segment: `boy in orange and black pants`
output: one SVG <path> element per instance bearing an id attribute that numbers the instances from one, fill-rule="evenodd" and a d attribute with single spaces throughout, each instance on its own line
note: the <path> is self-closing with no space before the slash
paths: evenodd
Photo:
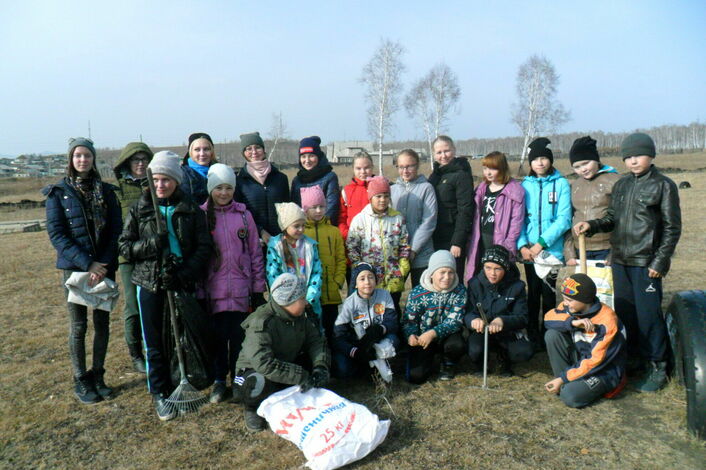
<path id="1" fill-rule="evenodd" d="M 545 314 L 544 321 L 546 329 L 545 336 L 547 352 L 555 378 L 544 385 L 547 391 L 558 395 L 567 406 L 578 408 L 586 406 L 620 386 L 623 375 L 626 356 L 625 349 L 625 331 L 615 312 L 597 299 L 595 283 L 585 274 L 577 273 L 565 279 L 561 287 L 563 302 L 556 308 L 551 310 Z"/>

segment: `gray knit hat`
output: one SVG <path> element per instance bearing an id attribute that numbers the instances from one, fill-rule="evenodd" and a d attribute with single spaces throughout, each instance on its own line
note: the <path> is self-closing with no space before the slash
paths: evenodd
<path id="1" fill-rule="evenodd" d="M 177 184 L 181 184 L 183 177 L 183 171 L 181 167 L 181 157 L 172 151 L 167 150 L 165 151 L 161 151 L 156 153 L 147 167 L 151 170 L 152 174 L 160 174 L 165 175 L 175 180 Z"/>
<path id="2" fill-rule="evenodd" d="M 264 141 L 263 140 L 258 132 L 251 132 L 253 133 L 248 133 L 240 135 L 241 143 L 240 141 L 241 147 L 241 151 L 245 152 L 244 151 L 246 147 L 253 145 L 257 145 L 265 149 Z"/>
<path id="3" fill-rule="evenodd" d="M 75 148 L 79 146 L 85 147 L 89 149 L 93 155 L 95 160 L 96 152 L 93 141 L 90 139 L 82 137 L 69 138 L 68 156 L 71 157 Z"/>
<path id="4" fill-rule="evenodd" d="M 623 141 L 621 145 L 621 153 L 623 160 L 630 157 L 646 155 L 652 157 L 656 157 L 656 151 L 655 144 L 652 138 L 647 134 L 638 132 L 628 135 Z"/>
<path id="5" fill-rule="evenodd" d="M 275 303 L 281 306 L 287 306 L 304 297 L 305 293 L 305 285 L 299 277 L 291 273 L 284 273 L 279 275 L 272 284 L 270 290 L 270 296 Z"/>
<path id="6" fill-rule="evenodd" d="M 439 250 L 434 253 L 430 257 L 428 266 L 427 270 L 430 276 L 437 270 L 445 267 L 450 268 L 456 271 L 456 260 L 450 252 L 449 250 Z"/>

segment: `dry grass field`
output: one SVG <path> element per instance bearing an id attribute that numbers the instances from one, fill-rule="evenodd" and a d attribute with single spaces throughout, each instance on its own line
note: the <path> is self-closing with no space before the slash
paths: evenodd
<path id="1" fill-rule="evenodd" d="M 2 468 L 204 468 L 295 469 L 305 462 L 297 447 L 267 431 L 254 435 L 245 432 L 240 407 L 231 404 L 205 405 L 199 413 L 166 423 L 158 422 L 147 393 L 144 377 L 132 372 L 123 337 L 121 309 L 112 314 L 106 379 L 117 391 L 115 399 L 92 406 L 81 406 L 73 396 L 67 343 L 68 323 L 59 272 L 54 267 L 55 253 L 44 232 L 0 235 L 0 462 Z M 683 388 L 674 383 L 655 395 L 640 395 L 628 389 L 615 400 L 605 400 L 583 410 L 570 409 L 543 391 L 543 384 L 551 378 L 546 355 L 542 354 L 516 370 L 517 376 L 510 378 L 489 377 L 490 390 L 481 390 L 481 379 L 468 374 L 468 363 L 463 363 L 456 379 L 447 383 L 434 380 L 422 386 L 409 386 L 398 375 L 386 394 L 392 407 L 378 404 L 372 385 L 365 380 L 333 383 L 332 389 L 352 400 L 366 404 L 382 417 L 393 420 L 387 440 L 367 458 L 349 467 L 359 469 L 441 468 L 445 469 L 614 468 L 704 469 L 706 443 L 689 435 L 685 427 L 686 403 Z M 706 193 L 706 172 L 693 170 L 706 168 L 705 154 L 657 157 L 658 165 L 688 170 L 669 174 L 676 181 L 689 180 L 693 188 L 681 192 L 685 229 L 670 273 L 665 282 L 665 305 L 674 291 L 706 287 L 704 253 L 706 226 L 703 216 Z M 11 197 L 15 189 L 0 184 L 0 198 Z M 566 174 L 569 162 L 559 160 L 558 166 Z M 622 171 L 621 161 L 606 160 Z M 28 194 L 39 188 L 24 188 L 20 192 Z M 473 162 L 475 174 L 480 174 L 477 160 Z"/>

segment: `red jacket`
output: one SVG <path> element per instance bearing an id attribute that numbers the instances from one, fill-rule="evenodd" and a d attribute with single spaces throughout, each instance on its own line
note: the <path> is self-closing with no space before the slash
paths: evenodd
<path id="1" fill-rule="evenodd" d="M 369 202 L 367 191 L 367 182 L 352 177 L 352 182 L 345 186 L 341 192 L 339 222 L 338 226 L 345 241 L 348 235 L 350 225 L 353 219 Z"/>

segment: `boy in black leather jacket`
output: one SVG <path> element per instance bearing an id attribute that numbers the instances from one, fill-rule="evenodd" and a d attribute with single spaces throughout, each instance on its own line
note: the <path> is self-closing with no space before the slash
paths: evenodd
<path id="1" fill-rule="evenodd" d="M 677 186 L 671 179 L 663 175 L 653 164 L 656 153 L 654 143 L 650 136 L 642 133 L 635 133 L 626 137 L 621 145 L 622 157 L 629 172 L 614 185 L 611 205 L 603 218 L 577 223 L 574 229 L 577 234 L 585 233 L 589 236 L 595 233 L 611 231 L 612 267 L 615 296 L 615 310 L 627 331 L 628 359 L 628 373 L 634 373 L 647 366 L 642 377 L 634 384 L 639 392 L 654 392 L 666 385 L 667 333 L 661 309 L 662 293 L 662 279 L 668 272 L 671 259 L 681 234 L 681 216 Z"/>

